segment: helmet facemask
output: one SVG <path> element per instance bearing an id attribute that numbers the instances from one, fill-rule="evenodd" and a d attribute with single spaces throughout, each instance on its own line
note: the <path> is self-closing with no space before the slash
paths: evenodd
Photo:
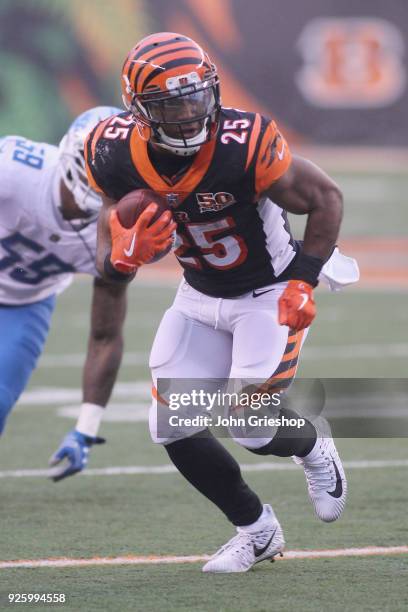
<path id="1" fill-rule="evenodd" d="M 134 95 L 131 109 L 137 120 L 151 128 L 151 142 L 177 155 L 184 156 L 189 156 L 198 152 L 201 146 L 213 138 L 217 132 L 220 107 L 219 82 L 216 73 L 207 80 L 201 81 L 199 76 L 195 71 L 190 74 L 168 78 L 166 82 L 166 90 L 159 90 L 156 86 L 141 94 Z"/>
<path id="2" fill-rule="evenodd" d="M 70 192 L 71 192 L 77 206 L 84 212 L 86 217 L 90 219 L 97 215 L 101 205 L 101 197 L 89 186 L 85 168 L 84 150 L 83 146 L 74 145 L 70 140 L 69 133 L 64 136 L 59 146 L 61 154 L 60 159 L 61 178 Z"/>
<path id="3" fill-rule="evenodd" d="M 61 178 L 68 189 L 72 194 L 76 204 L 83 212 L 85 218 L 91 220 L 97 216 L 102 204 L 101 196 L 94 190 L 89 185 L 85 167 L 84 148 L 85 140 L 88 134 L 98 122 L 105 119 L 110 116 L 121 112 L 120 108 L 110 107 L 96 107 L 83 113 L 75 119 L 68 131 L 62 139 L 59 145 L 60 156 L 59 163 Z"/>

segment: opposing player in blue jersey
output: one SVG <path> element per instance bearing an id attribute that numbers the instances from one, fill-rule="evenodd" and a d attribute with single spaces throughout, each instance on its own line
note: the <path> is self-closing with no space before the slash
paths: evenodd
<path id="1" fill-rule="evenodd" d="M 120 111 L 110 107 L 97 107 L 82 114 L 74 122 L 60 143 L 59 148 L 45 143 L 36 143 L 19 136 L 8 136 L 0 140 L 0 324 L 2 340 L 0 347 L 0 434 L 4 429 L 7 417 L 27 384 L 44 346 L 57 296 L 70 284 L 75 273 L 85 273 L 94 276 L 91 324 L 88 351 L 83 373 L 83 401 L 75 429 L 68 434 L 52 458 L 54 480 L 58 480 L 82 470 L 86 466 L 90 445 L 103 441 L 96 435 L 119 368 L 123 349 L 122 328 L 126 310 L 126 286 L 113 286 L 102 281 L 95 267 L 96 233 L 96 219 L 101 203 L 100 197 L 88 184 L 84 167 L 83 145 L 86 134 L 99 121 Z"/>

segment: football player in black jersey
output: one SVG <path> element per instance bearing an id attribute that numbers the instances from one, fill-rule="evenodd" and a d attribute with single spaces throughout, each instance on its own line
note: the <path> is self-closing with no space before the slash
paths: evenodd
<path id="1" fill-rule="evenodd" d="M 89 135 L 86 147 L 87 170 L 91 186 L 102 194 L 104 204 L 99 217 L 97 263 L 102 274 L 113 282 L 131 281 L 137 268 L 170 243 L 174 225 L 169 211 L 148 228 L 156 207 L 152 203 L 132 229 L 121 228 L 114 207 L 118 200 L 134 189 L 150 188 L 168 199 L 177 227 L 177 246 L 175 253 L 184 270 L 184 278 L 172 307 L 165 313 L 154 342 L 150 360 L 155 392 L 149 421 L 154 441 L 164 444 L 171 461 L 192 485 L 219 507 L 239 532 L 202 569 L 209 572 L 241 572 L 281 552 L 284 546 L 283 531 L 270 505 L 263 504 L 243 480 L 237 462 L 202 424 L 179 432 L 176 439 L 158 430 L 157 417 L 163 399 L 157 391 L 157 379 L 202 379 L 205 390 L 211 390 L 213 382 L 225 378 L 262 379 L 268 388 L 286 388 L 295 375 L 300 350 L 316 311 L 312 294 L 322 267 L 332 252 L 339 230 L 342 214 L 342 196 L 336 184 L 312 162 L 293 156 L 276 123 L 259 114 L 221 107 L 219 78 L 214 64 L 198 44 L 181 34 L 161 33 L 145 37 L 128 54 L 122 72 L 123 98 L 128 111 L 100 123 Z M 310 497 L 318 517 L 327 522 L 336 520 L 344 509 L 347 485 L 343 469 L 332 438 L 306 419 L 301 438 L 290 426 L 276 428 L 263 437 L 245 438 L 232 434 L 238 443 L 259 455 L 291 456 L 304 467 Z M 308 216 L 302 248 L 293 240 L 286 216 L 287 211 Z M 282 416 L 297 416 L 287 408 L 282 408 Z"/>

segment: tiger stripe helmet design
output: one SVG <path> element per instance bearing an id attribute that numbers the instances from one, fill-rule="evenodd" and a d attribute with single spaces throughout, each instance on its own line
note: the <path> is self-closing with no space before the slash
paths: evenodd
<path id="1" fill-rule="evenodd" d="M 148 36 L 140 41 L 129 53 L 123 66 L 122 75 L 122 90 L 125 107 L 132 113 L 145 137 L 160 146 L 178 155 L 191 155 L 197 152 L 201 146 L 215 136 L 218 128 L 220 105 L 219 80 L 216 67 L 211 61 L 208 55 L 198 44 L 188 37 L 177 33 L 162 32 Z"/>

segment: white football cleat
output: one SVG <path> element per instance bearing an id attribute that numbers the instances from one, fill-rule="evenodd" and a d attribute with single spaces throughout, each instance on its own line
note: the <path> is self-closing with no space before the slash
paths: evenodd
<path id="1" fill-rule="evenodd" d="M 318 436 L 314 447 L 310 453 L 304 457 L 292 456 L 296 464 L 303 465 L 307 482 L 309 496 L 317 516 L 325 522 L 332 522 L 339 518 L 345 506 L 347 494 L 347 482 L 342 464 L 334 442 L 329 433 L 324 434 L 320 429 L 316 427 Z M 323 430 L 328 431 L 327 421 Z"/>
<path id="2" fill-rule="evenodd" d="M 270 505 L 265 504 L 262 517 L 255 523 L 252 532 L 252 527 L 248 528 L 237 527 L 237 534 L 214 554 L 201 570 L 204 572 L 225 573 L 246 572 L 257 563 L 267 559 L 273 560 L 274 556 L 278 554 L 282 555 L 285 543 L 282 529 Z"/>

